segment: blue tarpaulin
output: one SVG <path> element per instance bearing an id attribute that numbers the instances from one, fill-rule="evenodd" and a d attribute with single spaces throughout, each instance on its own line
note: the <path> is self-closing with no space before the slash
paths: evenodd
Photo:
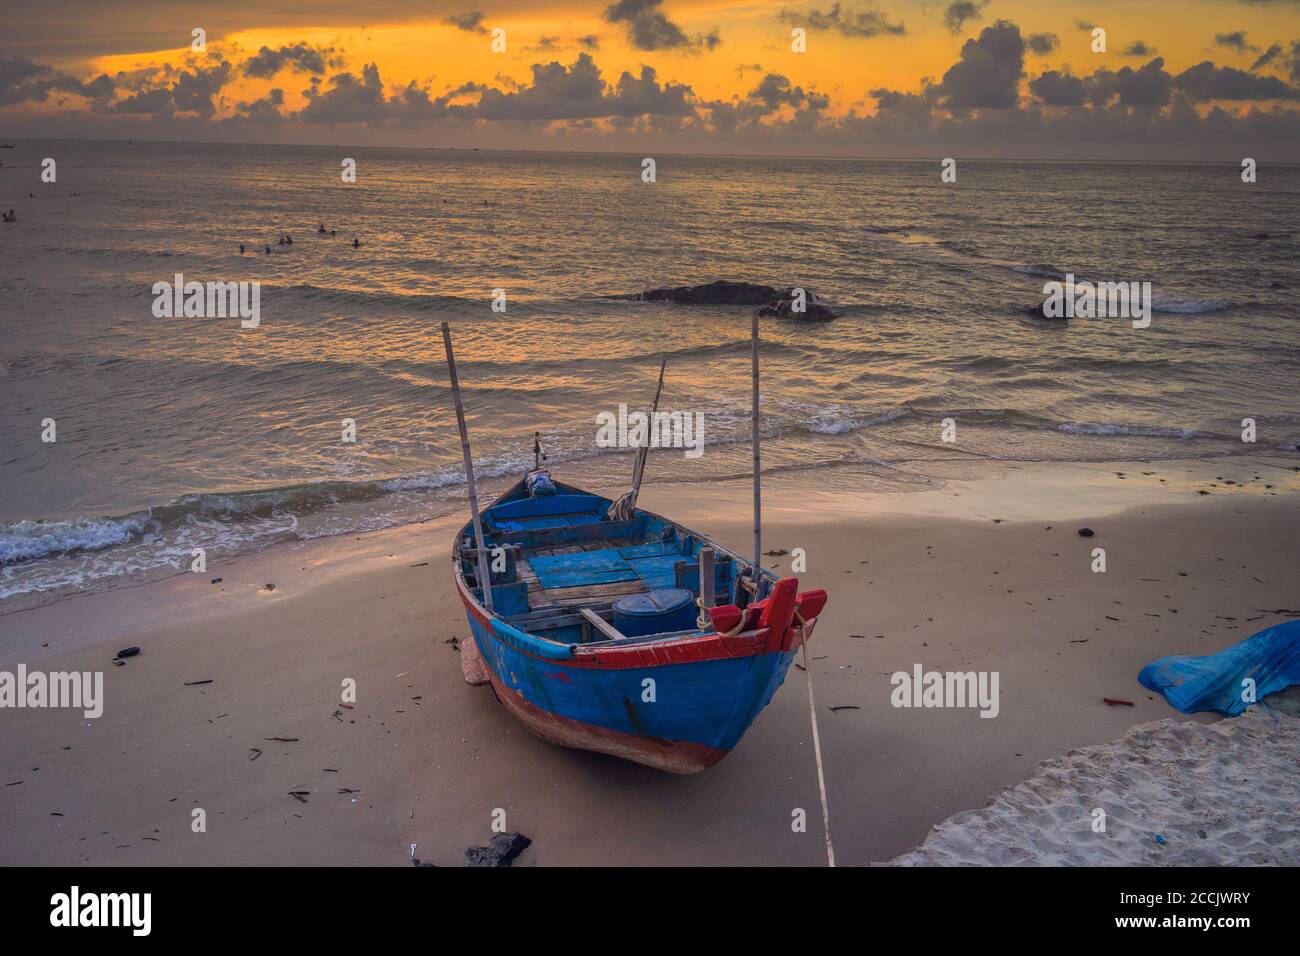
<path id="1" fill-rule="evenodd" d="M 1239 716 L 1252 702 L 1245 699 L 1245 678 L 1254 680 L 1254 701 L 1300 682 L 1300 619 L 1270 627 L 1219 653 L 1205 656 L 1170 656 L 1153 661 L 1139 672 L 1138 680 L 1144 687 L 1162 694 L 1172 706 L 1184 713 L 1212 710 L 1231 716 Z"/>

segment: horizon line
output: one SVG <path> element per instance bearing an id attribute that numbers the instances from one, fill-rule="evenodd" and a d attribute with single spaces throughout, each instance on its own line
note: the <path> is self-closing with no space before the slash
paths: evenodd
<path id="1" fill-rule="evenodd" d="M 614 155 L 636 156 L 644 154 L 644 150 L 614 149 L 578 149 L 510 147 L 380 145 L 352 143 L 282 143 L 271 141 L 163 139 L 151 138 L 50 136 L 46 137 L 0 137 L 3 142 L 74 142 L 178 145 L 231 146 L 314 149 L 336 148 L 425 152 L 433 151 L 450 152 L 517 153 L 591 156 Z M 912 155 L 901 156 L 774 153 L 660 151 L 657 155 L 721 159 L 769 159 L 862 162 L 934 162 L 947 157 Z M 958 157 L 964 162 L 1010 163 L 1053 163 L 1159 165 L 1239 165 L 1241 161 L 1208 159 L 1073 158 L 984 156 Z M 1267 165 L 1300 167 L 1300 160 L 1269 160 Z"/>

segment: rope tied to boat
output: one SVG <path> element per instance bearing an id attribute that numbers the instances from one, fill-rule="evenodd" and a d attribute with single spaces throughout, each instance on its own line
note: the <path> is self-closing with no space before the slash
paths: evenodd
<path id="1" fill-rule="evenodd" d="M 713 627 L 712 619 L 702 598 L 697 598 L 696 603 L 701 612 L 697 619 L 697 625 L 700 630 L 706 630 Z M 718 637 L 729 638 L 739 635 L 745 628 L 747 615 L 747 611 L 742 611 L 740 619 L 732 629 L 726 632 L 718 632 Z"/>
<path id="2" fill-rule="evenodd" d="M 696 602 L 701 612 L 697 618 L 697 625 L 700 630 L 705 630 L 713 626 L 711 617 L 708 613 L 709 609 L 704 603 L 702 597 L 697 597 Z M 757 596 L 758 590 L 758 582 L 753 580 L 742 570 L 737 579 L 738 585 L 752 595 Z M 732 629 L 724 633 L 719 632 L 718 637 L 728 638 L 736 636 L 745 629 L 749 608 L 742 609 L 740 620 Z"/>
<path id="3" fill-rule="evenodd" d="M 803 667 L 807 680 L 811 725 L 825 834 L 828 865 L 833 868 L 835 863 L 829 820 L 828 796 L 826 787 L 815 701 L 812 673 L 807 651 L 806 622 L 796 608 L 794 615 L 794 625 L 798 628 L 803 659 Z"/>
<path id="4" fill-rule="evenodd" d="M 702 631 L 707 630 L 712 627 L 712 621 L 702 597 L 697 597 L 695 603 L 699 609 L 699 613 L 697 617 L 697 628 Z"/>

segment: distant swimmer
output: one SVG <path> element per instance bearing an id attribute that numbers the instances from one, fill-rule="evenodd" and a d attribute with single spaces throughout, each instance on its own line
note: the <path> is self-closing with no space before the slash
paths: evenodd
<path id="1" fill-rule="evenodd" d="M 354 244 L 352 244 L 354 248 L 359 248 L 360 244 L 359 239 L 354 238 L 353 243 Z"/>
<path id="2" fill-rule="evenodd" d="M 11 209 L 6 213 L 2 217 L 4 222 L 10 222 L 8 223 L 16 222 L 16 216 L 15 211 Z"/>
<path id="3" fill-rule="evenodd" d="M 330 230 L 330 234 L 331 238 L 336 237 L 336 229 L 332 229 Z"/>
<path id="4" fill-rule="evenodd" d="M 268 244 L 266 247 L 265 245 L 265 254 L 269 256 L 272 252 L 271 248 Z"/>
<path id="5" fill-rule="evenodd" d="M 244 244 L 240 244 L 239 249 L 242 256 L 245 252 L 245 246 Z"/>
<path id="6" fill-rule="evenodd" d="M 285 244 L 285 240 L 283 236 L 281 236 L 278 241 L 278 245 L 282 246 Z"/>
<path id="7" fill-rule="evenodd" d="M 325 227 L 322 222 L 319 226 L 318 231 L 319 234 L 323 234 L 327 232 Z"/>
<path id="8" fill-rule="evenodd" d="M 291 235 L 286 235 L 286 244 L 292 244 L 293 240 Z"/>

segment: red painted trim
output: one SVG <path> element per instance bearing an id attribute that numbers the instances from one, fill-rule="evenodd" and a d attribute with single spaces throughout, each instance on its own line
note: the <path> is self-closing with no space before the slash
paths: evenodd
<path id="1" fill-rule="evenodd" d="M 604 669 L 624 669 L 654 667 L 743 657 L 789 650 L 798 646 L 798 629 L 788 625 L 794 609 L 794 595 L 798 581 L 786 579 L 792 583 L 783 589 L 777 584 L 784 603 L 788 591 L 789 608 L 779 615 L 783 623 L 779 635 L 765 626 L 730 637 L 723 637 L 716 633 L 680 637 L 658 642 L 618 647 L 574 645 L 573 658 L 567 660 L 544 659 L 515 646 L 516 651 L 544 663 L 549 668 L 574 667 Z M 464 589 L 458 577 L 457 587 L 466 609 L 495 640 L 490 617 Z M 561 670 L 550 672 L 554 675 L 563 674 Z"/>
<path id="2" fill-rule="evenodd" d="M 663 666 L 751 656 L 765 653 L 769 634 L 766 629 L 743 633 L 732 637 L 723 637 L 715 633 L 678 638 L 661 642 L 617 647 L 591 647 L 580 645 L 575 648 L 573 666 L 609 669 L 624 669 Z"/>
<path id="3" fill-rule="evenodd" d="M 798 580 L 794 578 L 784 578 L 779 581 L 770 594 L 759 621 L 759 626 L 769 628 L 769 640 L 765 649 L 770 653 L 786 649 L 786 644 L 795 608 Z"/>

